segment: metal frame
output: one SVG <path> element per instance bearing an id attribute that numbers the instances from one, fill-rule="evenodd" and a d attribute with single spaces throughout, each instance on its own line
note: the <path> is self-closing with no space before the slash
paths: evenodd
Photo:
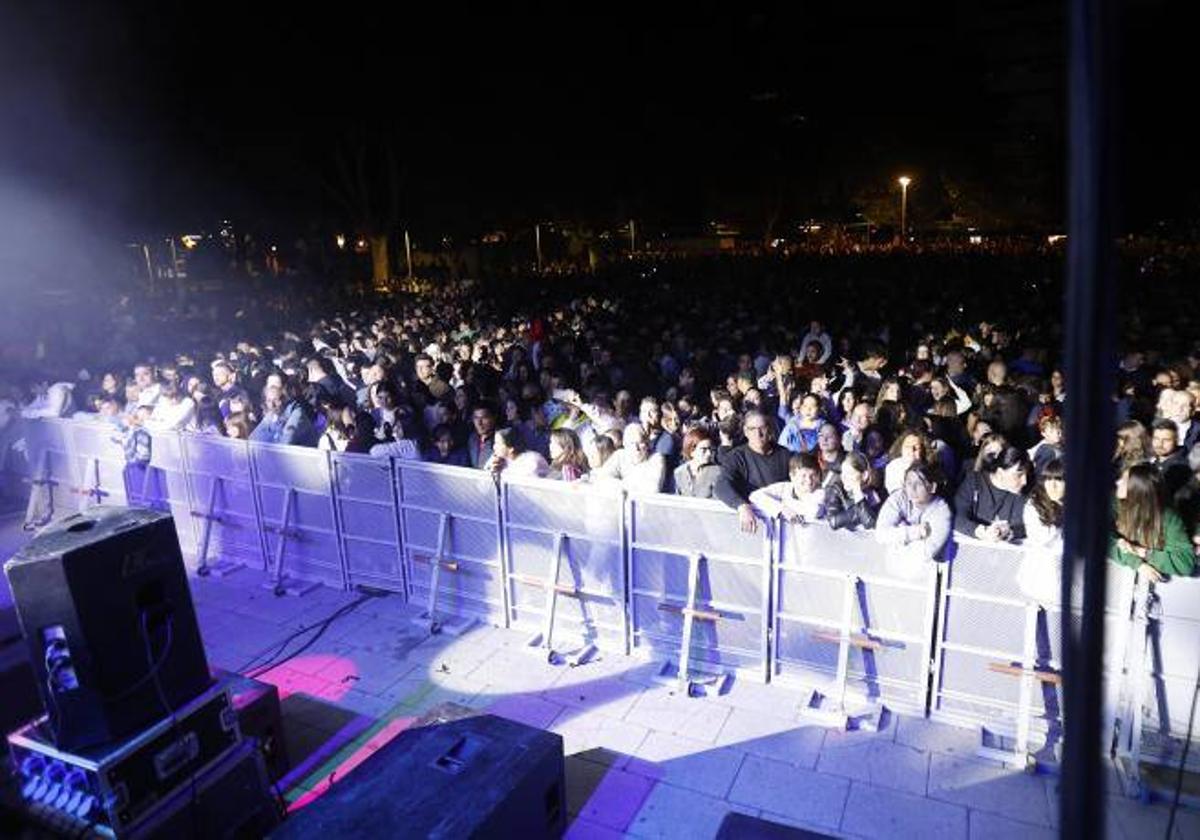
<path id="1" fill-rule="evenodd" d="M 345 586 L 350 587 L 360 583 L 402 593 L 408 592 L 403 547 L 403 525 L 396 498 L 396 483 L 392 459 L 377 459 L 362 454 L 330 453 L 331 486 L 334 497 L 335 522 L 346 575 Z M 346 520 L 346 508 L 350 505 L 370 505 L 382 507 L 386 504 L 395 539 L 386 539 L 362 533 L 350 533 Z M 347 494 L 343 489 L 342 476 L 351 464 L 357 470 L 376 470 L 384 474 L 387 487 L 387 500 Z M 394 575 L 367 569 L 358 568 L 352 558 L 352 542 L 382 547 L 391 551 L 395 567 Z"/>

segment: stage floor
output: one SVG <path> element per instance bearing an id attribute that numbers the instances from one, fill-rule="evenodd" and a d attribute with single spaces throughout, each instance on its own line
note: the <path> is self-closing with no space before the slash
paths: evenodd
<path id="1" fill-rule="evenodd" d="M 653 680 L 658 666 L 611 654 L 578 667 L 554 666 L 523 649 L 528 634 L 479 625 L 461 636 L 433 635 L 413 620 L 418 611 L 393 596 L 369 600 L 335 621 L 306 651 L 259 677 L 279 686 L 292 771 L 285 778 L 284 796 L 292 803 L 333 776 L 335 783 L 353 783 L 353 765 L 410 720 L 443 703 L 454 702 L 557 732 L 565 738 L 570 837 L 713 837 L 727 812 L 744 812 L 831 835 L 848 837 L 999 838 L 1056 837 L 1056 778 L 1009 770 L 974 757 L 978 733 L 910 717 L 893 715 L 881 732 L 835 732 L 800 721 L 800 692 L 738 680 L 720 697 L 686 698 Z M 302 597 L 277 598 L 264 587 L 265 574 L 244 569 L 224 579 L 192 578 L 192 589 L 211 665 L 244 671 L 255 656 L 361 596 L 322 588 Z M 1145 806 L 1119 795 L 1115 771 L 1109 768 L 1107 799 L 1110 839 L 1163 837 L 1168 809 L 1160 804 Z M 19 518 L 0 521 L 0 547 L 5 558 L 24 541 Z M 1200 813 L 1181 808 L 1175 827 L 1179 839 L 1200 837 Z"/>

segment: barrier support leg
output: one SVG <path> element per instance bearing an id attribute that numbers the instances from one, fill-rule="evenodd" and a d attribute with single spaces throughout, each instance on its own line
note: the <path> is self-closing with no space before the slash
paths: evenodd
<path id="1" fill-rule="evenodd" d="M 690 697 L 706 696 L 710 692 L 719 695 L 725 690 L 730 678 L 729 672 L 714 666 L 715 670 L 694 666 L 691 661 L 691 644 L 694 622 L 698 620 L 717 622 L 723 618 L 718 611 L 697 609 L 697 595 L 700 577 L 700 565 L 704 558 L 701 553 L 688 554 L 688 592 L 684 606 L 678 606 L 668 603 L 659 603 L 658 610 L 679 613 L 683 620 L 683 628 L 678 666 L 666 662 L 657 677 L 674 685 L 678 691 Z"/>
<path id="2" fill-rule="evenodd" d="M 572 585 L 563 584 L 558 581 L 563 559 L 566 555 L 566 534 L 559 532 L 556 536 L 547 576 L 543 579 L 517 574 L 511 574 L 513 580 L 544 589 L 546 593 L 543 624 L 542 630 L 527 641 L 527 649 L 540 655 L 544 654 L 551 665 L 558 665 L 565 662 L 571 667 L 576 667 L 589 661 L 596 651 L 595 645 L 586 639 L 580 648 L 567 652 L 557 651 L 553 645 L 553 630 L 559 595 L 582 598 L 584 594 Z"/>
<path id="3" fill-rule="evenodd" d="M 213 523 L 223 521 L 223 517 L 216 510 L 218 497 L 223 490 L 223 477 L 213 475 L 207 506 L 204 511 L 191 511 L 192 516 L 204 520 L 198 553 L 197 575 L 202 577 L 209 576 L 220 578 L 226 577 L 244 568 L 242 564 L 223 558 L 211 564 L 207 561 Z"/>
<path id="4" fill-rule="evenodd" d="M 815 723 L 837 729 L 853 729 L 876 732 L 884 726 L 888 712 L 882 703 L 868 701 L 862 708 L 851 709 L 847 702 L 849 653 L 851 647 L 872 651 L 881 651 L 885 645 L 863 633 L 854 633 L 851 628 L 854 605 L 860 580 L 856 575 L 850 574 L 844 578 L 843 601 L 838 634 L 813 634 L 817 640 L 835 643 L 839 646 L 837 670 L 829 695 L 815 689 L 801 709 L 802 716 Z"/>
<path id="5" fill-rule="evenodd" d="M 54 488 L 58 483 L 51 477 L 50 464 L 50 454 L 48 450 L 43 450 L 39 459 L 38 469 L 35 473 L 35 477 L 30 480 L 30 495 L 23 524 L 23 530 L 33 530 L 46 524 L 54 517 Z M 45 511 L 43 515 L 37 516 L 43 494 L 45 499 Z"/>
<path id="6" fill-rule="evenodd" d="M 263 588 L 270 589 L 278 598 L 285 595 L 302 596 L 321 586 L 318 582 L 305 581 L 286 576 L 284 566 L 286 543 L 289 538 L 296 539 L 300 533 L 290 527 L 295 496 L 295 489 L 289 488 L 286 492 L 281 522 L 279 526 L 264 525 L 264 530 L 278 533 L 273 580 L 263 583 Z"/>
<path id="7" fill-rule="evenodd" d="M 103 489 L 100 471 L 100 458 L 91 458 L 92 475 L 91 484 L 84 484 L 71 489 L 72 494 L 85 496 L 84 509 L 93 505 L 98 505 L 102 503 L 104 497 L 110 494 Z M 83 471 L 87 472 L 86 466 Z"/>
<path id="8" fill-rule="evenodd" d="M 474 625 L 474 619 L 458 616 L 439 617 L 437 613 L 437 602 L 442 572 L 458 573 L 459 569 L 457 562 L 445 559 L 449 541 L 451 516 L 448 512 L 442 512 L 440 516 L 437 546 L 434 557 L 430 561 L 431 569 L 426 611 L 413 621 L 427 628 L 431 636 L 445 632 L 450 635 L 460 635 Z"/>
<path id="9" fill-rule="evenodd" d="M 1123 790 L 1128 797 L 1145 800 L 1149 798 L 1149 791 L 1141 775 L 1140 758 L 1147 684 L 1149 675 L 1148 656 L 1151 643 L 1150 622 L 1159 612 L 1158 599 L 1148 582 L 1139 581 L 1134 610 L 1134 628 L 1131 640 L 1131 660 L 1126 676 L 1128 682 L 1127 719 L 1122 722 L 1115 765 Z"/>
<path id="10" fill-rule="evenodd" d="M 1018 668 L 1004 667 L 1004 663 L 992 663 L 989 670 L 1018 677 L 1021 681 L 1015 732 L 1010 749 L 1006 743 L 1007 733 L 998 731 L 992 726 L 982 726 L 980 732 L 980 746 L 976 749 L 979 756 L 1018 769 L 1030 771 L 1036 769 L 1036 761 L 1029 751 L 1029 739 L 1032 720 L 1032 701 L 1035 682 L 1050 681 L 1051 672 L 1041 671 L 1037 668 L 1037 624 L 1041 609 L 1037 603 L 1026 603 L 1023 645 L 1023 664 Z"/>

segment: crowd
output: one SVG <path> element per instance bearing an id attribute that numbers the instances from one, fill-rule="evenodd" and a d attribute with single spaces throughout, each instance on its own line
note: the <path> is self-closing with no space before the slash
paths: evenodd
<path id="1" fill-rule="evenodd" d="M 123 367 L 94 360 L 86 371 L 37 384 L 0 403 L 0 453 L 19 454 L 19 419 L 85 412 L 110 422 L 133 470 L 148 460 L 154 430 L 179 430 L 576 482 L 615 483 L 628 489 L 716 499 L 736 510 L 741 529 L 753 531 L 772 518 L 874 532 L 897 572 L 943 557 L 952 533 L 1025 546 L 1021 583 L 1031 594 L 1050 599 L 1056 591 L 1064 496 L 1063 373 L 1056 363 L 1061 262 L 1044 254 L 986 263 L 951 255 L 886 262 L 838 262 L 801 277 L 763 263 L 729 260 L 632 263 L 617 276 L 501 284 L 449 280 L 412 293 L 296 320 L 287 330 L 253 330 L 246 321 L 216 322 L 174 353 Z M 1132 331 L 1123 337 L 1114 405 L 1119 425 L 1112 458 L 1114 522 L 1110 557 L 1155 579 L 1192 575 L 1200 510 L 1200 351 L 1148 326 L 1151 316 L 1131 310 Z"/>

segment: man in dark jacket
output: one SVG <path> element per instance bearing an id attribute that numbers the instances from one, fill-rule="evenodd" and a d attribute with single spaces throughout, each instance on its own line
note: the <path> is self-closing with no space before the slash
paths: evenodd
<path id="1" fill-rule="evenodd" d="M 1178 492 L 1192 476 L 1185 449 L 1179 445 L 1177 427 L 1174 421 L 1167 419 L 1158 419 L 1153 422 L 1152 427 L 1151 446 L 1153 454 L 1152 461 L 1158 469 L 1163 479 L 1168 500 L 1173 499 Z"/>
<path id="2" fill-rule="evenodd" d="M 748 498 L 753 491 L 778 482 L 789 480 L 790 451 L 777 445 L 769 420 L 762 412 L 752 411 L 744 415 L 742 428 L 748 443 L 731 449 L 721 462 L 722 472 L 716 483 L 714 495 L 728 506 L 738 511 L 740 528 L 750 534 L 757 530 L 757 519 Z"/>

